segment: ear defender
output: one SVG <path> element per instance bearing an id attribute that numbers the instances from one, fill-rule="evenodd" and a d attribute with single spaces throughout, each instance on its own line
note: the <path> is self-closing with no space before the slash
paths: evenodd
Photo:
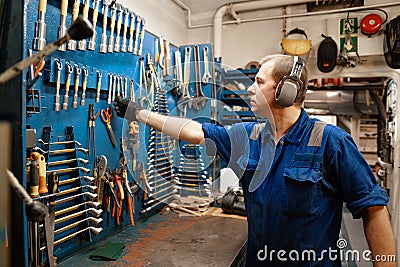
<path id="1" fill-rule="evenodd" d="M 276 89 L 275 94 L 275 98 L 277 103 L 283 107 L 287 107 L 292 106 L 295 101 L 299 91 L 303 84 L 300 79 L 302 71 L 306 63 L 304 59 L 295 55 L 294 59 L 294 63 L 291 72 L 288 76 L 284 76 L 279 82 Z"/>

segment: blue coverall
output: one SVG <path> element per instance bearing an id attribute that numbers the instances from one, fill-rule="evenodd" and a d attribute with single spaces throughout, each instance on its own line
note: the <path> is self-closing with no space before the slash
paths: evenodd
<path id="1" fill-rule="evenodd" d="M 319 145 L 309 144 L 310 136 L 316 123 L 322 124 L 318 120 L 310 118 L 303 108 L 299 118 L 286 135 L 282 137 L 276 145 L 271 134 L 269 123 L 246 122 L 223 127 L 203 122 L 202 126 L 206 139 L 212 139 L 214 146 L 207 142 L 207 151 L 214 149 L 239 177 L 244 193 L 248 224 L 248 239 L 246 261 L 246 266 L 319 266 L 323 267 L 340 266 L 340 251 L 337 245 L 341 225 L 343 201 L 355 219 L 360 218 L 362 210 L 371 206 L 385 206 L 389 200 L 387 194 L 377 183 L 374 175 L 349 134 L 335 126 L 326 124 L 319 135 L 321 139 Z M 258 187 L 250 186 L 252 178 L 262 181 Z M 278 250 L 284 250 L 283 254 L 277 255 Z M 316 254 L 310 253 L 301 253 L 313 250 Z"/>

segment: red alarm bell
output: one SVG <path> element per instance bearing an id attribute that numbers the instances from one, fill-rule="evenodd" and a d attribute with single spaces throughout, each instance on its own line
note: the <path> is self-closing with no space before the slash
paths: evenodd
<path id="1" fill-rule="evenodd" d="M 372 13 L 374 14 L 369 14 L 364 17 L 361 21 L 360 26 L 361 32 L 365 35 L 370 36 L 378 32 L 380 29 L 382 25 L 382 19 L 379 15 Z"/>

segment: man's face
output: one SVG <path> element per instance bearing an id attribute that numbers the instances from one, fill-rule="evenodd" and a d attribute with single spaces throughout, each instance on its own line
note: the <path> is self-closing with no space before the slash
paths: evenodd
<path id="1" fill-rule="evenodd" d="M 271 114 L 270 107 L 274 107 L 278 105 L 275 102 L 275 88 L 276 83 L 272 78 L 270 74 L 272 70 L 273 62 L 269 61 L 262 65 L 260 69 L 255 78 L 254 84 L 247 89 L 250 99 L 251 108 L 252 112 L 264 118 L 269 118 Z"/>

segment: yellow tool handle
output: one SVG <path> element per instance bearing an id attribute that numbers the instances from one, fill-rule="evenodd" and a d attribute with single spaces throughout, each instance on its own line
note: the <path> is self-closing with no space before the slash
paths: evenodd
<path id="1" fill-rule="evenodd" d="M 131 16 L 130 31 L 130 36 L 133 36 L 134 31 L 135 21 L 136 20 L 135 16 Z"/>
<path id="2" fill-rule="evenodd" d="M 56 83 L 56 93 L 59 94 L 60 88 L 60 75 L 61 77 L 60 71 L 58 71 Z"/>
<path id="3" fill-rule="evenodd" d="M 86 91 L 87 83 L 87 79 L 86 77 L 83 81 L 82 85 L 83 91 L 84 93 Z"/>
<path id="4" fill-rule="evenodd" d="M 88 0 L 87 0 L 84 6 L 83 11 L 83 15 L 82 13 L 83 18 L 88 19 L 89 9 L 89 4 Z"/>
<path id="5" fill-rule="evenodd" d="M 61 3 L 60 15 L 62 16 L 66 16 L 67 14 L 68 4 L 68 0 L 62 0 Z"/>
<path id="6" fill-rule="evenodd" d="M 72 21 L 73 21 L 77 19 L 79 14 L 80 0 L 76 0 L 74 3 L 73 7 L 72 16 Z"/>
<path id="7" fill-rule="evenodd" d="M 65 89 L 66 87 L 66 92 L 70 91 L 69 90 L 71 79 L 71 74 L 68 74 L 68 76 L 66 82 Z"/>
<path id="8" fill-rule="evenodd" d="M 115 18 L 116 10 L 111 11 L 115 13 L 111 13 L 113 14 L 111 18 L 110 29 L 114 29 L 115 25 Z"/>
<path id="9" fill-rule="evenodd" d="M 39 3 L 38 10 L 39 12 L 43 12 L 46 13 L 47 0 L 40 0 Z"/>

